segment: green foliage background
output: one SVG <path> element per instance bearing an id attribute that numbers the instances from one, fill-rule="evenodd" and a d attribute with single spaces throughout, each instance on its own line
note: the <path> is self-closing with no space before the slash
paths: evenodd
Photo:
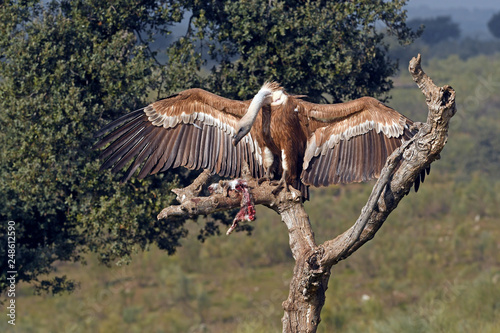
<path id="1" fill-rule="evenodd" d="M 169 191 L 174 175 L 165 175 L 122 186 L 107 172 L 98 172 L 99 163 L 91 149 L 94 140 L 93 134 L 98 127 L 128 110 L 144 105 L 144 98 L 158 83 L 153 68 L 153 61 L 145 45 L 138 44 L 134 32 L 160 24 L 179 21 L 178 9 L 172 8 L 151 17 L 151 12 L 158 10 L 158 5 L 151 1 L 134 11 L 119 12 L 103 2 L 81 1 L 52 2 L 46 9 L 34 1 L 3 3 L 1 7 L 1 80 L 0 84 L 1 124 L 0 142 L 2 147 L 0 186 L 1 199 L 0 216 L 3 221 L 12 220 L 16 221 L 16 265 L 19 280 L 30 281 L 51 270 L 51 264 L 57 260 L 81 261 L 81 253 L 91 250 L 98 252 L 103 262 L 126 257 L 136 248 L 143 248 L 151 241 L 172 253 L 185 232 L 180 221 L 162 225 L 151 220 L 151 216 L 172 199 Z M 52 283 L 57 290 L 74 287 L 72 282 L 60 279 Z M 5 259 L 6 237 L 2 237 L 1 255 Z M 37 287 L 45 289 L 51 285 L 46 281 Z M 2 261 L 2 275 L 6 270 L 6 261 Z M 3 277 L 0 287 L 4 288 L 6 283 Z"/>
<path id="2" fill-rule="evenodd" d="M 0 256 L 6 259 L 5 221 L 16 220 L 18 279 L 32 282 L 17 285 L 17 332 L 144 332 L 267 332 L 280 330 L 281 302 L 286 299 L 293 264 L 285 228 L 275 213 L 259 206 L 252 237 L 241 233 L 206 238 L 203 244 L 194 236 L 217 234 L 220 216 L 208 221 L 156 221 L 154 217 L 172 199 L 169 190 L 178 183 L 188 183 L 191 175 L 178 171 L 120 185 L 117 177 L 98 170 L 97 152 L 92 152 L 93 133 L 106 122 L 153 99 L 190 86 L 208 87 L 232 97 L 248 98 L 264 80 L 274 78 L 292 88 L 294 75 L 274 73 L 270 53 L 281 59 L 273 47 L 285 45 L 278 27 L 267 25 L 278 32 L 267 41 L 261 41 L 264 31 L 251 31 L 249 23 L 257 17 L 240 14 L 241 29 L 222 29 L 217 36 L 214 16 L 223 21 L 241 11 L 263 9 L 249 0 L 241 8 L 227 3 L 170 2 L 167 8 L 148 0 L 133 4 L 124 0 L 112 6 L 103 1 L 55 2 L 47 11 L 35 6 L 36 1 L 14 1 L 0 5 L 0 107 L 0 219 Z M 430 47 L 419 42 L 397 52 L 403 68 L 417 52 L 423 52 L 425 70 L 438 85 L 451 84 L 457 92 L 457 114 L 452 121 L 449 142 L 418 193 L 411 193 L 392 214 L 375 239 L 333 269 L 319 332 L 498 332 L 500 328 L 500 242 L 499 220 L 500 212 L 500 121 L 499 117 L 500 57 L 496 44 L 467 40 Z M 307 208 L 319 243 L 347 229 L 356 219 L 373 183 L 313 190 Z M 394 80 L 390 105 L 416 121 L 424 121 L 427 113 L 422 95 L 404 69 Z M 167 33 L 173 23 L 181 21 L 183 8 L 193 9 L 192 30 L 173 42 L 164 55 L 166 66 L 157 64 L 162 55 L 151 50 L 149 42 L 158 32 Z M 213 72 L 203 69 L 198 47 L 201 38 L 219 59 Z M 322 21 L 310 18 L 326 14 L 313 5 L 300 11 L 308 23 L 326 24 Z M 235 61 L 231 52 L 244 52 L 249 35 L 259 44 L 254 58 L 251 52 Z M 324 64 L 305 63 L 326 74 L 338 60 L 325 53 Z M 71 294 L 34 296 L 32 286 L 35 281 L 39 290 L 74 290 Z M 343 77 L 339 61 L 339 72 L 332 71 L 330 95 L 335 84 L 352 84 Z M 321 99 L 306 74 L 302 91 Z M 362 90 L 347 90 L 333 99 L 352 98 Z M 99 264 L 121 262 L 132 258 L 130 265 L 109 268 Z M 4 319 L 0 323 L 1 331 L 13 330 Z M 361 9 L 378 1 L 358 1 Z M 308 40 L 304 50 L 322 45 Z M 286 35 L 297 30 L 284 24 Z M 370 95 L 384 92 L 364 87 Z M 254 72 L 265 61 L 266 71 Z M 242 70 L 241 81 L 236 79 L 237 70 Z M 299 50 L 295 61 L 302 62 Z M 249 86 L 237 86 L 246 80 Z M 2 275 L 6 270 L 2 260 Z"/>
<path id="3" fill-rule="evenodd" d="M 307 95 L 311 100 L 326 102 L 325 93 L 331 97 L 330 103 L 370 95 L 379 96 L 392 87 L 392 82 L 388 77 L 396 73 L 396 63 L 387 58 L 387 48 L 383 39 L 387 34 L 396 36 L 400 43 L 410 43 L 416 35 L 405 24 L 406 12 L 401 9 L 406 1 L 378 1 L 368 0 L 346 1 L 251 1 L 207 1 L 193 12 L 207 19 L 207 32 L 209 52 L 220 62 L 220 67 L 208 81 L 208 88 L 213 91 L 222 91 L 232 97 L 247 98 L 253 95 L 262 83 L 262 79 L 276 80 L 292 93 Z M 387 30 L 377 29 L 377 24 L 385 24 Z"/>
<path id="4" fill-rule="evenodd" d="M 379 95 L 390 88 L 391 82 L 387 77 L 395 72 L 395 63 L 387 59 L 383 32 L 375 30 L 375 22 L 381 21 L 403 42 L 409 42 L 414 35 L 404 24 L 403 1 L 388 3 L 373 0 L 332 2 L 262 1 L 132 1 L 61 0 L 44 2 L 10 0 L 0 4 L 0 147 L 0 220 L 16 222 L 16 268 L 19 281 L 32 281 L 38 290 L 58 291 L 75 289 L 75 282 L 62 277 L 51 280 L 39 280 L 39 276 L 50 272 L 58 261 L 81 261 L 85 252 L 94 251 L 105 264 L 127 262 L 132 254 L 153 244 L 172 255 L 188 233 L 183 220 L 156 221 L 155 215 L 172 201 L 171 187 L 188 184 L 193 174 L 178 170 L 141 180 L 134 179 L 123 186 L 116 181 L 121 177 L 98 171 L 97 152 L 92 151 L 93 134 L 106 123 L 125 113 L 142 107 L 153 100 L 182 89 L 199 86 L 228 97 L 249 98 L 265 80 L 276 79 L 292 91 L 311 95 L 311 99 L 320 100 L 323 93 L 329 93 L 335 100 L 367 94 Z M 200 228 L 200 240 L 219 232 L 219 225 L 228 221 L 228 214 L 216 214 Z M 160 49 L 151 48 L 155 39 L 169 37 L 173 26 L 189 18 L 185 35 L 171 39 Z M 6 258 L 6 223 L 2 223 L 0 231 L 0 257 Z M 204 51 L 208 52 L 217 66 L 209 71 L 202 69 Z M 1 261 L 0 291 L 6 288 L 7 261 Z"/>

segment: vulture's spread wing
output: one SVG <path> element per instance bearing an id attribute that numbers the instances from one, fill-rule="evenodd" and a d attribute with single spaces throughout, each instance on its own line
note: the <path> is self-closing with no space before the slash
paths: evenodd
<path id="1" fill-rule="evenodd" d="M 409 140 L 414 134 L 410 129 L 412 121 L 375 99 L 369 97 L 365 97 L 346 103 L 327 105 L 321 105 L 305 102 L 301 102 L 301 111 L 308 119 L 308 127 L 311 133 L 306 148 L 301 179 L 304 184 L 318 186 L 327 186 L 331 184 L 358 182 L 378 177 L 388 157 L 395 149 L 401 145 L 403 140 Z"/>
<path id="2" fill-rule="evenodd" d="M 191 89 L 152 104 L 144 108 L 130 113 L 112 122 L 95 134 L 99 137 L 111 131 L 93 147 L 97 149 L 105 147 L 100 156 L 101 159 L 105 159 L 101 169 L 112 167 L 112 171 L 116 172 L 131 162 L 123 180 L 128 180 L 136 170 L 142 166 L 138 178 L 181 166 L 191 169 L 207 169 L 224 177 L 241 177 L 243 161 L 247 163 L 253 176 L 257 178 L 263 176 L 261 150 L 251 133 L 243 138 L 238 145 L 233 146 L 231 140 L 234 135 L 237 122 L 246 112 L 249 102 L 236 101 L 220 97 L 200 89 Z"/>

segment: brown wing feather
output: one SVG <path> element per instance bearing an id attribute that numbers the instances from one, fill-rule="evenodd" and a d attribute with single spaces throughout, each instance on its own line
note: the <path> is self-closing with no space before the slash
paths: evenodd
<path id="1" fill-rule="evenodd" d="M 348 140 L 339 142 L 334 148 L 328 150 L 325 154 L 313 157 L 309 164 L 308 169 L 302 171 L 301 179 L 304 184 L 318 186 L 327 186 L 332 184 L 347 183 L 365 181 L 378 177 L 388 157 L 401 143 L 401 138 L 388 138 L 382 133 L 378 133 L 371 131 L 365 134 L 354 137 Z"/>
<path id="2" fill-rule="evenodd" d="M 376 120 L 379 116 L 379 119 L 383 119 L 387 117 L 397 117 L 399 113 L 376 99 L 371 97 L 363 97 L 348 102 L 333 104 L 317 104 L 298 99 L 301 110 L 306 116 L 322 122 L 331 122 L 348 117 L 354 114 L 362 112 L 368 112 L 372 114 L 368 117 Z"/>
<path id="3" fill-rule="evenodd" d="M 235 101 L 223 98 L 200 89 L 190 89 L 126 115 L 112 122 L 95 134 L 101 136 L 111 131 L 96 144 L 93 148 L 105 148 L 99 157 L 106 160 L 100 169 L 111 168 L 115 172 L 130 164 L 125 174 L 123 181 L 127 180 L 143 165 L 138 178 L 181 166 L 193 169 L 205 168 L 222 176 L 241 177 L 241 163 L 247 162 L 254 177 L 263 177 L 260 153 L 254 147 L 258 133 L 252 132 L 243 139 L 235 148 L 231 142 L 238 121 L 245 113 L 250 102 Z"/>
<path id="4" fill-rule="evenodd" d="M 412 137 L 414 133 L 409 131 L 412 121 L 373 98 L 365 97 L 351 102 L 329 105 L 320 105 L 302 101 L 297 110 L 307 118 L 308 128 L 310 134 L 305 153 L 301 178 L 304 185 L 327 186 L 331 184 L 357 182 L 364 181 L 378 177 L 389 155 L 406 140 Z"/>

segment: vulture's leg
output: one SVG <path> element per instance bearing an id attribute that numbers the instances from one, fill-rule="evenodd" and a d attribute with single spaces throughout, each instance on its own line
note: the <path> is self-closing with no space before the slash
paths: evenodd
<path id="1" fill-rule="evenodd" d="M 281 178 L 275 186 L 275 187 L 272 191 L 272 192 L 275 196 L 280 190 L 285 189 L 285 191 L 289 192 L 290 191 L 289 186 L 286 181 L 287 176 L 287 172 L 288 171 L 284 170 Z"/>
<path id="2" fill-rule="evenodd" d="M 287 182 L 287 179 L 289 171 L 289 162 L 286 155 L 284 150 L 281 150 L 282 156 L 281 155 L 282 169 L 282 176 L 279 182 L 276 187 L 272 192 L 274 194 L 278 193 L 281 189 L 285 188 L 285 191 L 290 192 L 289 185 Z"/>
<path id="3" fill-rule="evenodd" d="M 274 156 L 268 147 L 264 147 L 263 152 L 263 164 L 265 171 L 265 176 L 259 179 L 257 183 L 261 184 L 265 181 L 270 181 L 273 177 L 272 169 L 274 161 Z"/>

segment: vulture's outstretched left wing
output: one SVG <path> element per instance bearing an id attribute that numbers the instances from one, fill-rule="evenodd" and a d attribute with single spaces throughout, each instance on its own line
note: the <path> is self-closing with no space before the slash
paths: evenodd
<path id="1" fill-rule="evenodd" d="M 207 169 L 224 177 L 241 177 L 243 160 L 247 163 L 253 176 L 258 178 L 263 176 L 261 150 L 251 133 L 243 138 L 238 145 L 233 146 L 232 141 L 238 121 L 245 113 L 251 101 L 242 102 L 224 98 L 200 89 L 190 89 L 165 99 L 153 103 L 142 109 L 130 113 L 112 122 L 95 134 L 99 137 L 111 131 L 94 146 L 95 149 L 106 147 L 99 157 L 106 160 L 100 169 L 112 167 L 112 171 L 117 172 L 132 161 L 122 181 L 127 181 L 142 164 L 138 177 L 143 178 L 149 174 L 153 174 L 181 166 L 191 169 Z"/>
<path id="2" fill-rule="evenodd" d="M 305 154 L 301 179 L 304 184 L 318 186 L 327 186 L 331 184 L 357 182 L 364 181 L 378 177 L 389 155 L 406 140 L 410 139 L 414 134 L 410 129 L 412 121 L 372 97 L 364 97 L 353 101 L 345 103 L 327 105 L 315 104 L 302 101 L 299 107 L 299 112 L 308 119 L 308 126 L 310 133 Z"/>

